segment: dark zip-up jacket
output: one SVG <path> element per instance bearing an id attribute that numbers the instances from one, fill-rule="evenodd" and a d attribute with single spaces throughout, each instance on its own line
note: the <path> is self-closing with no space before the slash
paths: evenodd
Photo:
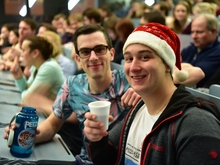
<path id="1" fill-rule="evenodd" d="M 215 105 L 215 104 L 203 99 L 194 96 L 188 92 L 181 86 L 179 86 L 171 98 L 169 103 L 154 125 L 151 132 L 146 136 L 142 145 L 141 154 L 141 165 L 220 165 L 220 116 L 219 111 Z M 129 112 L 124 122 L 119 123 L 116 127 L 112 129 L 108 136 L 104 137 L 101 141 L 88 143 L 88 148 L 91 158 L 95 165 L 124 165 L 126 141 L 132 121 L 135 120 L 135 116 L 140 107 L 144 105 L 143 101 L 141 99 L 136 106 Z"/>

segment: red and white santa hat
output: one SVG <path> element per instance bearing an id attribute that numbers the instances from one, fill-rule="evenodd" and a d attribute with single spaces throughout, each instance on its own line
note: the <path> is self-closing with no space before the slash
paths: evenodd
<path id="1" fill-rule="evenodd" d="M 142 44 L 147 46 L 151 48 L 157 52 L 157 53 L 165 62 L 170 68 L 172 74 L 174 71 L 175 65 L 180 71 L 181 69 L 181 63 L 180 44 L 180 40 L 176 33 L 174 32 L 168 27 L 158 23 L 148 23 L 148 24 L 140 26 L 134 29 L 134 31 L 130 34 L 125 43 L 123 47 L 123 52 L 125 52 L 126 47 L 131 44 Z M 179 72 L 180 79 L 186 79 L 189 77 L 188 76 L 184 74 L 189 74 L 186 72 Z"/>

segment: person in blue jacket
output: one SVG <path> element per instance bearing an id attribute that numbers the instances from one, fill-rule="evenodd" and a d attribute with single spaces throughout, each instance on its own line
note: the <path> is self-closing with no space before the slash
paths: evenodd
<path id="1" fill-rule="evenodd" d="M 216 72 L 220 65 L 220 43 L 218 40 L 218 22 L 217 18 L 213 15 L 209 14 L 200 14 L 193 19 L 192 24 L 192 34 L 193 43 L 187 47 L 183 49 L 181 53 L 182 57 L 182 62 L 186 62 L 192 64 L 193 66 L 200 67 L 203 71 L 205 74 L 205 78 L 198 82 L 197 87 L 203 87 L 206 82 L 210 79 L 212 75 Z"/>

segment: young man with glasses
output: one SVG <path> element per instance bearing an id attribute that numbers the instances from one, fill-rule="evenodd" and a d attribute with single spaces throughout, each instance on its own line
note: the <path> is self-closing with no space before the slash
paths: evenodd
<path id="1" fill-rule="evenodd" d="M 36 137 L 36 143 L 47 141 L 51 139 L 63 124 L 66 119 L 67 119 L 73 123 L 79 122 L 81 129 L 83 129 L 83 123 L 85 119 L 84 114 L 89 111 L 88 103 L 99 100 L 107 100 L 111 102 L 110 116 L 111 114 L 114 119 L 109 126 L 109 130 L 116 124 L 124 118 L 128 111 L 130 106 L 132 106 L 141 98 L 130 87 L 127 81 L 123 70 L 115 70 L 111 71 L 110 64 L 114 57 L 115 52 L 110 39 L 105 29 L 98 25 L 86 25 L 76 30 L 74 37 L 74 44 L 77 54 L 76 59 L 82 67 L 85 73 L 69 77 L 62 86 L 53 105 L 53 112 L 43 123 L 38 126 L 39 133 Z M 88 155 L 82 147 L 81 155 L 76 156 L 77 164 L 94 164 L 89 159 Z M 5 138 L 7 138 L 6 134 Z"/>

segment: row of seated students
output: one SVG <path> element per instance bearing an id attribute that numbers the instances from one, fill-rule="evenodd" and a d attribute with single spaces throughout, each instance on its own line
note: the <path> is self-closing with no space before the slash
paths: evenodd
<path id="1" fill-rule="evenodd" d="M 44 103 L 45 101 L 49 104 L 43 104 L 48 106 L 39 107 L 40 106 L 35 104 L 37 103 L 32 103 L 30 99 L 32 97 L 26 97 L 27 98 L 23 100 L 26 104 L 28 103 L 32 105 L 33 105 L 39 109 L 45 109 L 45 111 L 48 111 L 48 116 L 52 111 L 52 107 L 51 109 L 54 100 L 50 99 L 51 98 L 44 94 L 46 93 L 41 93 L 43 91 L 47 91 L 49 88 L 46 90 L 41 90 L 41 87 L 38 87 L 38 90 L 34 90 L 32 91 L 34 92 L 29 95 L 30 96 L 33 94 L 35 95 L 31 96 L 34 98 L 36 96 L 43 98 Z M 66 135 L 62 137 L 69 137 L 64 141 L 67 142 L 69 147 L 71 148 L 71 152 L 72 151 L 75 152 L 72 150 L 73 147 L 74 149 L 73 144 L 68 143 L 68 141 L 73 141 L 78 139 L 73 139 L 81 136 L 75 136 L 74 136 L 70 138 L 71 135 L 74 134 L 75 130 L 74 128 L 74 132 L 70 132 L 66 131 L 72 126 L 70 123 L 70 126 L 67 126 L 65 131 L 62 132 L 67 134 Z M 189 78 L 186 80 L 191 82 L 193 81 L 189 79 L 192 78 L 197 78 L 196 81 L 197 81 L 196 83 L 201 79 L 201 75 L 203 76 L 205 75 L 199 74 L 201 72 L 195 72 L 198 74 L 195 76 L 189 76 L 193 74 L 192 70 L 195 71 L 194 69 L 200 69 L 198 68 L 192 67 L 190 64 L 190 69 L 188 70 Z M 82 61 L 77 63 L 78 65 L 83 67 L 83 60 L 80 60 L 79 56 L 76 54 L 79 54 L 79 52 L 76 52 L 72 54 L 74 54 L 75 58 L 78 58 L 77 62 L 78 61 Z M 35 81 L 37 79 L 35 79 L 36 77 L 34 76 L 39 76 L 40 74 L 41 73 L 32 72 L 35 70 L 31 70 L 31 72 L 34 78 Z M 32 51 L 32 49 L 29 50 L 30 55 L 33 53 L 32 61 L 35 58 L 37 58 Z M 88 23 L 90 24 L 94 22 L 94 19 L 88 19 L 87 22 Z M 13 62 L 12 64 L 14 69 L 16 69 L 16 62 Z M 82 114 L 80 114 L 77 117 L 81 116 L 82 118 L 78 118 L 78 119 L 83 120 L 83 119 Z M 48 78 L 42 79 L 40 79 L 42 82 L 46 84 L 44 81 Z M 79 148 L 81 143 L 79 142 L 76 147 Z M 56 77 L 57 76 L 53 74 L 50 76 L 52 76 Z M 174 73 L 174 80 L 176 80 L 175 75 Z M 77 43 L 76 39 L 73 43 Z M 79 151 L 74 153 L 74 155 L 77 153 L 79 153 Z M 75 47 L 79 46 L 75 44 L 74 47 Z M 125 42 L 127 38 L 124 38 L 124 40 Z M 127 18 L 123 20 L 129 20 Z M 122 39 L 125 36 L 121 36 Z M 112 61 L 115 58 L 111 58 Z M 34 63 L 31 63 L 31 65 L 34 65 Z M 70 108 L 74 110 L 74 108 L 72 107 Z M 90 49 L 94 47 L 89 47 Z M 40 93 L 34 93 L 36 92 L 36 91 Z M 81 156 L 83 155 L 86 156 L 83 153 Z M 22 49 L 23 52 L 25 49 L 24 47 L 24 50 Z M 80 135 L 80 131 L 79 130 L 79 135 Z M 23 29 L 21 28 L 19 27 L 19 29 Z M 104 47 L 102 47 L 103 49 L 104 51 Z M 72 49 L 73 51 L 76 49 Z M 200 71 L 202 70 L 198 70 L 196 71 Z M 75 125 L 77 122 L 73 124 Z M 61 33 L 60 36 L 62 37 Z M 30 26 L 29 29 L 31 29 Z M 127 37 L 129 35 L 128 33 Z M 185 64 L 181 65 L 184 66 L 184 65 Z M 86 69 L 84 68 L 83 68 L 84 70 Z M 30 86 L 30 84 L 27 85 Z M 116 53 L 115 56 L 117 55 Z M 70 118 L 69 121 L 71 118 L 70 116 Z M 77 124 L 76 126 L 78 127 Z M 123 31 L 122 29 L 121 31 Z M 56 44 L 55 46 L 57 46 Z M 42 53 L 41 51 L 40 53 Z M 44 97 L 46 97 L 45 99 Z M 32 99 L 34 100 L 36 99 Z M 79 113 L 75 113 L 77 114 Z M 65 124 L 67 124 L 66 122 Z M 80 126 L 82 126 L 81 124 Z M 84 159 L 83 157 L 82 159 Z M 90 51 L 91 53 L 91 50 Z M 22 55 L 23 57 L 23 54 Z M 17 55 L 16 56 L 17 58 Z M 177 79 L 178 81 L 178 78 Z M 195 82 L 194 83 L 195 85 Z M 88 110 L 88 107 L 87 108 Z"/>
<path id="2" fill-rule="evenodd" d="M 80 74 L 68 77 L 64 82 L 53 105 L 53 111 L 45 121 L 40 124 L 37 129 L 37 135 L 35 139 L 35 143 L 40 143 L 48 141 L 62 128 L 63 124 L 78 124 L 83 137 L 86 135 L 89 140 L 90 156 L 84 145 L 80 155 L 75 154 L 76 164 L 116 164 L 126 164 L 131 161 L 137 164 L 143 164 L 147 162 L 150 164 L 164 164 L 164 162 L 183 164 L 189 164 L 193 162 L 195 164 L 219 164 L 219 157 L 215 156 L 220 152 L 219 123 L 220 117 L 216 108 L 206 101 L 197 103 L 198 99 L 185 90 L 183 86 L 175 87 L 172 74 L 175 74 L 175 68 L 181 71 L 180 41 L 177 35 L 167 27 L 161 24 L 155 23 L 150 23 L 139 27 L 134 32 L 130 34 L 124 45 L 123 49 L 125 56 L 125 71 L 121 70 L 117 70 L 111 71 L 110 64 L 114 57 L 114 50 L 109 36 L 104 28 L 98 25 L 86 25 L 77 29 L 74 35 L 74 44 L 77 54 L 76 59 L 82 66 L 86 74 Z M 95 120 L 95 116 L 89 113 L 88 103 L 92 101 L 103 100 L 110 100 L 112 105 L 110 110 L 111 120 L 108 131 L 110 136 L 103 128 L 103 124 Z M 33 41 L 26 39 L 22 45 L 23 51 L 28 53 L 22 53 L 23 58 L 31 60 L 32 57 L 42 57 L 42 52 L 40 47 L 32 47 Z M 28 103 L 38 100 L 38 103 L 31 104 L 40 109 L 48 105 L 47 109 L 52 111 L 51 105 L 46 97 L 40 94 L 32 93 L 24 100 Z M 120 129 L 126 114 L 134 116 L 128 117 L 130 123 L 128 129 Z M 38 36 L 33 36 L 34 39 L 47 43 L 47 46 L 52 53 L 52 47 L 46 39 Z M 72 125 L 69 125 L 68 130 L 71 128 L 72 132 L 66 132 L 70 138 L 80 137 L 74 133 Z M 126 134 L 125 139 L 118 143 L 121 132 Z M 130 149 L 135 149 L 136 154 L 146 156 L 137 156 L 129 153 Z M 4 138 L 7 139 L 9 130 L 7 126 Z M 108 142 L 108 136 L 111 144 L 107 150 Z M 192 154 L 197 151 L 201 154 Z M 158 145 L 164 149 L 158 149 Z M 117 159 L 118 155 L 123 159 Z M 115 131 L 112 135 L 110 130 Z M 189 152 L 193 153 L 188 156 Z M 45 87 L 39 86 L 41 89 Z M 201 123 L 201 118 L 204 119 Z M 124 150 L 129 147 L 129 150 Z M 133 107 L 131 111 L 128 110 Z"/>

